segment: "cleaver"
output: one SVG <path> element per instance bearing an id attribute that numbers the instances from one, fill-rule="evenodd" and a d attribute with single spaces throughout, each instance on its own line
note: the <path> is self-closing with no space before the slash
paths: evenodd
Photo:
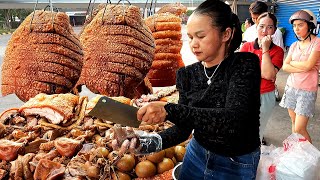
<path id="1" fill-rule="evenodd" d="M 134 127 L 138 128 L 141 122 L 137 120 L 137 114 L 138 108 L 122 103 L 112 99 L 105 96 L 102 96 L 94 107 L 88 114 L 95 117 L 105 120 L 113 122 L 117 124 L 120 124 L 124 126 Z"/>

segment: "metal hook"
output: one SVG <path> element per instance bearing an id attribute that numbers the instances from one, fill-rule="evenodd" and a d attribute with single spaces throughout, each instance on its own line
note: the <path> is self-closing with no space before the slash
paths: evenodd
<path id="1" fill-rule="evenodd" d="M 150 7 L 149 6 L 148 16 L 152 15 L 151 14 L 153 4 L 153 0 L 151 0 Z"/>
<path id="2" fill-rule="evenodd" d="M 104 10 L 102 15 L 102 19 L 101 20 L 103 26 L 104 23 L 104 19 L 103 21 L 104 16 L 107 6 L 107 5 L 104 7 Z M 111 4 L 111 0 L 107 0 L 107 3 L 108 5 L 108 3 Z"/>
<path id="3" fill-rule="evenodd" d="M 52 17 L 52 27 L 54 30 L 54 21 L 53 8 L 52 2 L 53 1 L 49 0 L 50 9 Z"/>
<path id="4" fill-rule="evenodd" d="M 48 9 L 48 5 L 50 8 L 50 9 L 52 17 L 51 16 L 52 22 L 52 27 L 54 27 L 54 13 L 53 15 L 54 10 L 53 5 L 51 0 L 49 0 L 49 6 L 48 4 L 44 9 L 45 11 L 47 7 Z M 37 0 L 35 5 L 34 8 L 32 17 L 30 23 L 30 32 L 32 32 L 32 25 L 34 18 L 36 9 L 38 4 L 38 0 Z M 54 8 L 58 11 L 56 12 L 59 12 L 58 8 Z"/>
<path id="5" fill-rule="evenodd" d="M 95 0 L 93 1 L 93 5 L 91 7 L 90 14 L 90 18 L 92 18 L 93 9 L 95 4 Z M 91 0 L 90 0 L 90 2 L 91 4 Z M 89 5 L 90 7 L 90 4 Z M 89 7 L 88 8 L 89 10 Z"/>
<path id="6" fill-rule="evenodd" d="M 155 0 L 153 12 L 153 14 L 155 14 L 155 10 L 157 6 L 157 0 Z"/>
<path id="7" fill-rule="evenodd" d="M 124 5 L 125 7 L 124 2 L 124 0 L 119 0 L 117 4 L 118 6 L 121 1 L 122 1 L 123 11 L 124 16 L 125 14 L 125 10 Z M 102 20 L 102 26 L 104 23 L 104 18 L 103 20 L 107 6 L 105 6 L 102 16 L 101 22 Z M 129 3 L 130 6 L 131 4 L 129 0 L 125 0 Z M 111 4 L 111 1 L 110 2 Z"/>
<path id="8" fill-rule="evenodd" d="M 119 0 L 117 4 L 117 5 L 122 1 L 123 6 L 124 4 L 124 0 Z M 125 0 L 129 3 L 130 6 L 131 4 L 129 0 Z"/>
<path id="9" fill-rule="evenodd" d="M 30 32 L 32 32 L 32 23 L 34 18 L 35 12 L 38 2 L 38 0 L 37 0 L 35 5 L 34 8 L 32 17 L 30 23 Z"/>
<path id="10" fill-rule="evenodd" d="M 53 6 L 53 11 L 58 12 L 59 12 L 59 9 Z M 48 5 L 43 9 L 45 10 L 49 7 L 51 6 L 49 5 Z"/>
<path id="11" fill-rule="evenodd" d="M 151 0 L 150 5 L 151 6 L 147 7 L 148 3 L 148 0 L 146 2 L 143 11 L 144 9 L 143 16 L 145 17 L 155 14 L 155 10 L 157 5 L 157 0 Z M 146 11 L 147 9 L 147 13 Z M 146 13 L 148 14 L 145 14 Z"/>
<path id="12" fill-rule="evenodd" d="M 144 5 L 143 12 L 143 17 L 144 17 L 148 16 L 144 13 L 146 13 L 147 3 L 148 5 L 148 0 L 146 0 L 145 7 Z"/>

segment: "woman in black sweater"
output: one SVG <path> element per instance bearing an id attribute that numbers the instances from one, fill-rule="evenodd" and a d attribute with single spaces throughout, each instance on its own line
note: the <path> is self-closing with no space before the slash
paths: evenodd
<path id="1" fill-rule="evenodd" d="M 200 61 L 178 70 L 176 87 L 179 91 L 179 103 L 175 104 L 160 102 L 152 102 L 139 109 L 137 117 L 142 121 L 152 124 L 161 122 L 168 119 L 176 125 L 158 134 L 151 136 L 147 134 L 139 135 L 141 140 L 151 139 L 149 146 L 143 148 L 143 151 L 153 152 L 176 145 L 186 140 L 194 129 L 193 137 L 188 145 L 186 154 L 184 158 L 179 180 L 192 179 L 255 179 L 256 171 L 260 156 L 259 123 L 260 93 L 260 73 L 259 58 L 251 53 L 233 53 L 241 43 L 241 31 L 238 17 L 232 13 L 229 6 L 219 0 L 207 0 L 197 7 L 189 19 L 187 25 L 187 31 L 189 38 L 189 44 L 192 51 Z M 134 147 L 135 139 L 133 139 L 130 147 Z"/>

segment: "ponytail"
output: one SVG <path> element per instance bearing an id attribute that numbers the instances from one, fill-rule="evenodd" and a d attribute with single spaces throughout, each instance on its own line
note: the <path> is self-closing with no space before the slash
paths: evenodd
<path id="1" fill-rule="evenodd" d="M 232 33 L 231 38 L 229 43 L 228 52 L 229 54 L 234 52 L 240 45 L 242 40 L 242 34 L 241 27 L 238 16 L 236 14 L 232 13 L 231 22 Z"/>

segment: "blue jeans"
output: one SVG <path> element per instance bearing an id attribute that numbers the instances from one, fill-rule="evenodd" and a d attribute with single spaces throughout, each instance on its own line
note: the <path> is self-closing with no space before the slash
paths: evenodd
<path id="1" fill-rule="evenodd" d="M 257 167 L 259 162 L 260 156 L 260 148 L 258 148 L 254 151 L 250 153 L 244 155 L 232 157 L 227 157 L 216 154 L 209 151 L 204 148 L 193 138 L 190 142 L 187 147 L 187 151 L 185 156 L 183 162 L 179 177 L 179 180 L 228 180 L 255 180 L 256 176 Z"/>

